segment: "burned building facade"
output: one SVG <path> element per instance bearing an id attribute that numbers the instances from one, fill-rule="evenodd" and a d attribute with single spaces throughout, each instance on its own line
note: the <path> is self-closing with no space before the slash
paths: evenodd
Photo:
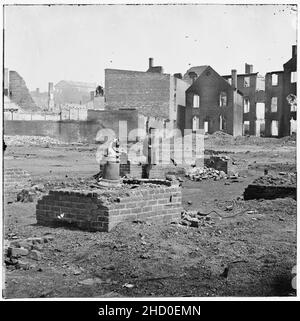
<path id="1" fill-rule="evenodd" d="M 292 97 L 296 98 L 297 82 L 297 46 L 292 46 L 292 57 L 288 62 L 283 65 L 283 71 L 274 71 L 266 74 L 266 91 L 265 96 L 266 112 L 265 116 L 266 120 L 266 136 L 270 136 L 281 137 L 290 135 L 292 132 L 296 132 L 296 104 L 291 104 L 288 99 Z"/>
<path id="2" fill-rule="evenodd" d="M 235 69 L 232 72 L 232 83 L 231 85 L 210 66 L 191 67 L 183 77 L 191 84 L 186 93 L 186 104 L 184 118 L 180 122 L 184 128 L 190 128 L 194 130 L 203 129 L 205 133 L 212 133 L 216 131 L 222 130 L 234 136 L 242 135 L 243 101 L 242 93 L 237 90 L 236 86 L 237 78 Z"/>
<path id="3" fill-rule="evenodd" d="M 264 78 L 256 72 L 255 74 L 253 71 L 253 66 L 246 63 L 245 66 L 245 74 L 237 74 L 237 88 L 243 95 L 243 133 L 245 136 L 246 134 L 259 136 L 263 134 L 264 128 L 264 113 L 265 115 L 264 96 L 265 88 Z M 222 77 L 227 80 L 229 84 L 232 84 L 232 75 L 226 75 Z"/>
<path id="4" fill-rule="evenodd" d="M 296 98 L 297 76 L 296 70 L 297 64 L 297 46 L 292 46 L 292 57 L 288 62 L 283 65 L 283 70 L 267 72 L 264 78 L 258 73 L 254 73 L 252 65 L 245 64 L 245 74 L 237 74 L 237 89 L 243 93 L 243 135 L 250 135 L 272 137 L 280 137 L 287 136 L 296 131 L 296 103 L 290 104 L 290 98 Z M 224 77 L 231 84 L 231 74 Z"/>

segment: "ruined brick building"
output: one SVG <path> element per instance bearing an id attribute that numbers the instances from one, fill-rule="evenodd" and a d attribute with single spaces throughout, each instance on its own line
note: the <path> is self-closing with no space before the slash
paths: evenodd
<path id="1" fill-rule="evenodd" d="M 296 112 L 295 105 L 291 106 L 287 100 L 288 94 L 296 95 L 297 79 L 296 66 L 297 68 L 297 45 L 292 46 L 292 57 L 288 62 L 283 65 L 283 71 L 273 71 L 266 73 L 265 78 L 258 73 L 254 73 L 252 65 L 245 64 L 245 74 L 237 74 L 237 87 L 243 94 L 243 134 L 271 137 L 280 137 L 287 136 L 296 131 Z M 231 84 L 231 74 L 224 77 Z"/>
<path id="2" fill-rule="evenodd" d="M 265 99 L 266 111 L 265 115 L 266 121 L 266 136 L 278 136 L 280 137 L 287 136 L 296 131 L 296 110 L 295 106 L 291 106 L 288 101 L 287 97 L 291 94 L 296 96 L 297 82 L 297 74 L 296 70 L 297 66 L 297 46 L 292 46 L 292 58 L 283 65 L 283 71 L 273 71 L 266 74 L 266 88 Z"/>
<path id="3" fill-rule="evenodd" d="M 264 77 L 258 74 L 258 72 L 254 73 L 253 70 L 253 66 L 246 63 L 245 66 L 245 74 L 237 74 L 237 88 L 243 95 L 243 134 L 246 134 L 259 136 L 264 130 L 264 94 L 265 88 Z M 226 75 L 222 77 L 227 80 L 231 85 L 232 81 L 232 75 Z"/>
<path id="4" fill-rule="evenodd" d="M 166 128 L 177 128 L 177 113 L 180 112 L 178 106 L 185 106 L 185 92 L 188 87 L 187 83 L 178 77 L 163 73 L 163 68 L 160 66 L 153 66 L 153 59 L 149 58 L 149 67 L 146 72 L 114 69 L 105 69 L 105 110 L 129 109 L 137 109 L 139 113 L 152 122 L 154 127 L 160 127 L 160 124 Z"/>
<path id="5" fill-rule="evenodd" d="M 4 70 L 4 96 L 6 96 L 5 100 L 7 104 L 18 106 L 18 110 L 29 112 L 36 112 L 40 111 L 40 110 L 32 98 L 24 80 L 19 74 L 18 72 L 11 70 L 9 71 L 6 67 Z"/>
<path id="6" fill-rule="evenodd" d="M 186 106 L 184 116 L 180 121 L 182 128 L 192 128 L 193 130 L 204 129 L 205 133 L 212 133 L 219 130 L 222 130 L 234 136 L 242 135 L 243 101 L 243 95 L 237 88 L 237 77 L 235 69 L 232 72 L 232 83 L 230 84 L 210 66 L 198 66 L 189 69 L 183 77 L 190 85 L 186 92 Z"/>

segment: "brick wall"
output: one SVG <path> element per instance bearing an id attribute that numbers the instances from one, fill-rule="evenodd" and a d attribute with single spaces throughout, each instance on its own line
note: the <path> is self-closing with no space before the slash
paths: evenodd
<path id="1" fill-rule="evenodd" d="M 92 111 L 88 110 L 88 120 L 83 121 L 71 120 L 54 121 L 38 120 L 5 120 L 4 125 L 4 131 L 5 135 L 49 136 L 60 140 L 67 143 L 82 142 L 95 143 L 98 131 L 104 128 L 111 128 L 118 136 L 119 132 L 119 121 L 127 121 L 127 134 L 133 129 L 138 127 L 138 116 L 136 111 L 128 110 L 123 110 L 111 112 L 105 111 Z"/>
<path id="2" fill-rule="evenodd" d="M 205 157 L 204 162 L 204 164 L 206 167 L 213 168 L 219 171 L 224 171 L 227 175 L 228 171 L 228 160 L 225 159 L 221 157 L 217 156 L 212 156 L 208 157 Z"/>
<path id="3" fill-rule="evenodd" d="M 111 69 L 105 69 L 105 100 L 106 98 L 105 108 L 108 110 L 123 108 L 136 108 L 143 114 L 147 116 L 156 116 L 162 118 L 169 118 L 170 100 L 170 75 L 166 74 L 152 73 Z"/>
<path id="4" fill-rule="evenodd" d="M 27 111 L 31 110 L 34 111 L 38 111 L 40 110 L 35 103 L 30 94 L 25 82 L 21 76 L 15 71 L 10 71 L 9 74 L 9 83 L 10 99 L 15 103 L 20 106 L 23 110 Z"/>
<path id="5" fill-rule="evenodd" d="M 126 221 L 141 220 L 146 220 L 150 219 L 162 223 L 180 218 L 182 207 L 181 203 L 182 199 L 181 188 L 176 185 L 163 185 L 150 185 L 146 188 L 129 189 L 126 193 L 121 194 L 116 191 L 111 194 L 111 200 L 105 197 L 102 191 L 93 192 L 89 191 L 78 191 L 62 190 L 52 191 L 37 202 L 36 213 L 37 224 L 49 226 L 61 225 L 74 226 L 84 230 L 95 231 L 109 231 L 119 223 Z M 109 194 L 106 190 L 105 195 Z"/>
<path id="6" fill-rule="evenodd" d="M 10 202 L 16 201 L 17 197 L 17 194 L 23 189 L 29 186 L 30 186 L 30 180 L 31 180 L 30 176 L 28 172 L 19 168 L 6 168 L 4 171 L 4 197 L 5 203 Z"/>
<path id="7" fill-rule="evenodd" d="M 296 187 L 288 186 L 283 186 L 259 185 L 251 184 L 245 189 L 244 194 L 244 198 L 245 200 L 256 199 L 272 199 L 290 197 L 296 199 L 297 195 L 297 191 Z"/>

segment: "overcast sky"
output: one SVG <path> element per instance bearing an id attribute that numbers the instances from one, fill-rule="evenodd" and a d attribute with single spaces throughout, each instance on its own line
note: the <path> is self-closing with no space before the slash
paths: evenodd
<path id="1" fill-rule="evenodd" d="M 5 8 L 5 67 L 19 72 L 26 82 L 30 90 L 39 89 L 46 92 L 48 82 L 56 83 L 61 80 L 74 80 L 104 84 L 104 68 L 110 68 L 145 71 L 148 67 L 148 58 L 153 56 L 155 65 L 163 65 L 165 73 L 184 73 L 189 67 L 199 65 L 211 65 L 219 74 L 229 74 L 231 69 L 237 69 L 239 73 L 244 73 L 244 62 L 254 64 L 254 70 L 264 74 L 268 71 L 281 70 L 284 62 L 291 58 L 291 46 L 296 43 L 297 12 L 295 6 L 277 5 L 190 5 L 143 6 L 101 5 L 99 6 L 10 6 Z"/>

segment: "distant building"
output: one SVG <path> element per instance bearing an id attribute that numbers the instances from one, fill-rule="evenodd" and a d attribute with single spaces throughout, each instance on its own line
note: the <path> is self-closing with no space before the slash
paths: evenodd
<path id="1" fill-rule="evenodd" d="M 90 101 L 90 92 L 95 90 L 98 84 L 94 83 L 89 83 L 73 81 L 67 81 L 63 80 L 59 82 L 54 86 L 54 98 L 55 104 L 63 104 L 67 103 L 80 104 L 84 104 Z"/>
<path id="2" fill-rule="evenodd" d="M 36 105 L 43 110 L 48 110 L 48 92 L 40 92 L 39 88 L 38 87 L 35 91 L 31 91 L 30 93 Z"/>
<path id="3" fill-rule="evenodd" d="M 212 133 L 221 130 L 234 136 L 242 135 L 243 106 L 243 96 L 241 92 L 237 90 L 237 76 L 234 69 L 231 76 L 232 82 L 230 84 L 211 67 L 207 65 L 190 68 L 183 77 L 190 85 L 186 92 L 186 104 L 184 116 L 179 121 L 182 127 L 195 130 L 200 129 L 204 129 L 205 133 Z"/>

